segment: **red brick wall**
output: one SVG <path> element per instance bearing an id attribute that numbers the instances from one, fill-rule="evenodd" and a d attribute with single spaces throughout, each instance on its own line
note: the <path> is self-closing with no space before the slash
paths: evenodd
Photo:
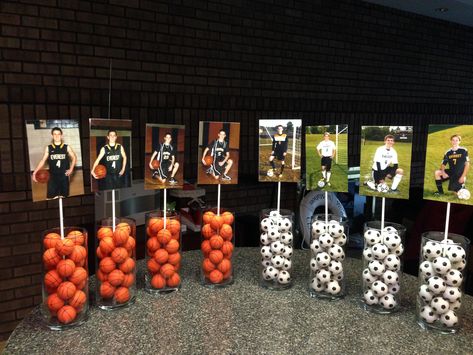
<path id="1" fill-rule="evenodd" d="M 257 158 L 257 118 L 301 114 L 307 124 L 337 122 L 350 124 L 350 164 L 358 164 L 359 124 L 414 123 L 418 129 L 414 145 L 413 184 L 421 184 L 426 128 L 429 122 L 462 122 L 473 117 L 473 73 L 470 68 L 473 55 L 473 29 L 380 7 L 354 0 L 325 1 L 321 0 L 164 0 L 158 1 L 136 0 L 1 0 L 0 5 L 0 333 L 4 338 L 31 308 L 40 301 L 40 230 L 57 225 L 57 202 L 32 203 L 27 163 L 24 120 L 34 118 L 75 118 L 81 120 L 83 156 L 88 157 L 88 117 L 107 117 L 109 60 L 113 59 L 112 117 L 134 119 L 133 159 L 136 178 L 141 178 L 145 122 L 186 124 L 186 176 L 195 179 L 198 120 L 234 120 L 241 121 L 240 186 L 224 188 L 223 197 L 228 205 L 243 213 L 252 213 L 269 206 L 273 186 L 256 184 Z M 67 225 L 93 223 L 93 195 L 67 199 L 65 210 Z M 284 189 L 288 207 L 294 207 L 295 186 L 287 185 Z M 209 198 L 215 200 L 215 189 L 209 188 Z"/>

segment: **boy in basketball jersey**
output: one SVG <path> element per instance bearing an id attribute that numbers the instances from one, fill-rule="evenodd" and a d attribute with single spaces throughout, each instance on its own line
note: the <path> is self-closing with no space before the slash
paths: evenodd
<path id="1" fill-rule="evenodd" d="M 335 155 L 336 151 L 336 147 L 334 142 L 330 140 L 330 133 L 325 131 L 324 136 L 324 140 L 319 143 L 316 148 L 317 152 L 321 158 L 322 181 L 326 182 L 327 186 L 331 186 L 330 182 L 332 161 Z"/>
<path id="2" fill-rule="evenodd" d="M 385 183 L 386 179 L 391 179 L 392 181 L 391 187 L 389 191 L 391 193 L 396 193 L 398 192 L 397 188 L 403 176 L 403 169 L 399 168 L 398 157 L 397 153 L 393 147 L 394 143 L 394 135 L 387 135 L 383 138 L 385 144 L 377 149 L 374 157 L 374 161 L 372 167 L 372 176 L 374 181 L 367 181 L 367 186 L 373 190 L 377 190 L 377 185 Z"/>
<path id="3" fill-rule="evenodd" d="M 92 176 L 96 179 L 98 179 L 94 171 L 96 167 L 99 163 L 105 166 L 107 171 L 105 178 L 99 180 L 99 190 L 109 190 L 123 187 L 123 176 L 125 172 L 127 161 L 127 157 L 124 149 L 122 145 L 116 142 L 118 136 L 116 130 L 110 129 L 107 134 L 108 144 L 102 147 L 99 154 L 94 163 L 91 172 Z"/>
<path id="4" fill-rule="evenodd" d="M 225 130 L 221 129 L 218 134 L 218 138 L 210 143 L 205 149 L 202 155 L 202 159 L 201 160 L 204 165 L 206 165 L 205 160 L 206 155 L 210 150 L 210 156 L 214 158 L 211 166 L 206 172 L 207 174 L 211 174 L 216 180 L 220 178 L 222 180 L 226 181 L 230 181 L 231 177 L 227 175 L 233 164 L 232 158 L 231 160 L 227 141 L 225 140 L 226 136 Z"/>
<path id="5" fill-rule="evenodd" d="M 450 137 L 451 148 L 446 152 L 440 165 L 440 169 L 435 171 L 434 175 L 436 184 L 438 190 L 434 195 L 443 195 L 444 193 L 442 183 L 445 181 L 449 180 L 448 189 L 450 191 L 457 192 L 464 187 L 469 169 L 470 166 L 468 152 L 466 148 L 460 146 L 461 139 L 460 135 L 456 134 Z"/>
<path id="6" fill-rule="evenodd" d="M 275 158 L 281 162 L 281 169 L 279 174 L 279 178 L 282 178 L 283 172 L 285 165 L 285 158 L 287 153 L 288 145 L 288 139 L 287 134 L 283 133 L 283 125 L 278 125 L 277 128 L 277 133 L 272 136 L 272 150 L 271 155 L 269 159 L 270 166 L 275 174 L 276 168 L 274 160 Z"/>
<path id="7" fill-rule="evenodd" d="M 77 159 L 77 157 L 71 146 L 70 146 L 62 142 L 63 131 L 58 127 L 54 127 L 51 131 L 53 142 L 45 148 L 43 157 L 33 172 L 32 177 L 33 181 L 37 183 L 36 175 L 39 170 L 42 169 L 46 162 L 48 163 L 50 177 L 48 181 L 47 190 L 47 198 L 50 199 L 58 197 L 69 197 L 69 177 L 73 172 Z"/>
<path id="8" fill-rule="evenodd" d="M 175 162 L 175 152 L 173 147 L 171 144 L 172 138 L 171 133 L 166 133 L 164 136 L 164 142 L 157 147 L 154 151 L 151 157 L 149 164 L 150 169 L 153 171 L 152 177 L 156 179 L 157 178 L 161 183 L 165 183 L 169 176 L 169 183 L 173 185 L 177 184 L 177 180 L 174 177 L 177 172 L 179 167 L 179 163 Z M 155 158 L 160 164 L 158 169 L 154 169 L 152 163 Z"/>

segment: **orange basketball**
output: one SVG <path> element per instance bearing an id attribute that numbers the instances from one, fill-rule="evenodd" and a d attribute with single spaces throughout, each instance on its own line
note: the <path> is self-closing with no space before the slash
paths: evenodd
<path id="1" fill-rule="evenodd" d="M 115 248 L 114 239 L 110 237 L 104 237 L 100 242 L 99 244 L 101 251 L 103 255 L 109 255 Z"/>
<path id="2" fill-rule="evenodd" d="M 100 247 L 101 246 L 97 247 L 96 252 L 96 256 L 99 258 L 97 259 L 102 259 L 107 256 L 107 255 L 103 253 Z"/>
<path id="3" fill-rule="evenodd" d="M 98 229 L 97 233 L 97 237 L 100 241 L 101 240 L 105 237 L 113 237 L 113 233 L 112 228 L 108 227 L 102 227 Z"/>
<path id="4" fill-rule="evenodd" d="M 76 285 L 76 286 L 80 284 L 87 279 L 87 272 L 84 268 L 80 267 L 76 267 L 72 274 L 71 275 L 68 280 Z"/>
<path id="5" fill-rule="evenodd" d="M 100 269 L 96 271 L 96 275 L 97 279 L 98 279 L 102 282 L 104 282 L 108 280 L 108 274 L 107 274 L 103 272 Z"/>
<path id="6" fill-rule="evenodd" d="M 72 253 L 73 250 L 75 245 L 73 241 L 70 239 L 61 239 L 57 241 L 55 246 L 56 250 L 60 256 L 66 256 Z"/>
<path id="7" fill-rule="evenodd" d="M 164 249 L 158 249 L 154 254 L 154 259 L 161 265 L 166 263 L 168 259 L 168 251 Z"/>
<path id="8" fill-rule="evenodd" d="M 82 232 L 75 230 L 77 231 L 72 231 L 67 234 L 66 239 L 71 239 L 74 243 L 76 245 L 83 245 L 85 241 L 85 237 Z"/>
<path id="9" fill-rule="evenodd" d="M 123 287 L 131 287 L 133 284 L 135 280 L 134 274 L 132 273 L 128 273 L 124 275 L 124 278 L 122 284 Z"/>
<path id="10" fill-rule="evenodd" d="M 128 228 L 124 227 L 119 228 L 117 227 L 114 232 L 113 235 L 113 240 L 116 246 L 117 245 L 118 246 L 126 244 L 127 240 L 128 240 L 129 234 Z"/>
<path id="11" fill-rule="evenodd" d="M 221 249 L 224 243 L 224 241 L 222 237 L 218 235 L 215 235 L 210 238 L 209 243 L 212 249 Z"/>
<path id="12" fill-rule="evenodd" d="M 67 281 L 64 281 L 58 286 L 57 293 L 59 297 L 65 301 L 69 300 L 74 294 L 75 293 L 77 289 L 75 285 L 71 282 Z"/>
<path id="13" fill-rule="evenodd" d="M 111 257 L 104 257 L 99 263 L 99 267 L 101 271 L 107 274 L 114 270 L 116 268 L 116 264 L 115 263 Z"/>
<path id="14" fill-rule="evenodd" d="M 168 263 L 163 265 L 162 265 L 160 269 L 160 272 L 163 277 L 167 279 L 171 277 L 175 272 L 174 266 Z"/>
<path id="15" fill-rule="evenodd" d="M 204 224 L 210 224 L 211 221 L 215 215 L 214 212 L 210 211 L 206 211 L 203 215 L 203 220 Z"/>
<path id="16" fill-rule="evenodd" d="M 214 270 L 210 272 L 209 277 L 210 281 L 215 284 L 219 283 L 223 281 L 223 274 L 218 270 Z"/>
<path id="17" fill-rule="evenodd" d="M 117 269 L 116 269 L 112 271 L 111 271 L 108 276 L 108 281 L 111 285 L 116 287 L 121 285 L 124 279 L 124 274 L 121 270 Z"/>
<path id="18" fill-rule="evenodd" d="M 49 295 L 46 301 L 48 308 L 53 314 L 56 314 L 57 311 L 64 306 L 65 303 L 64 302 L 57 294 L 58 293 L 54 293 L 50 295 Z"/>
<path id="19" fill-rule="evenodd" d="M 44 279 L 45 286 L 50 289 L 56 289 L 61 283 L 63 281 L 59 273 L 55 270 L 50 270 L 45 274 Z"/>
<path id="20" fill-rule="evenodd" d="M 210 261 L 216 265 L 218 265 L 223 259 L 223 253 L 219 250 L 213 250 L 209 253 L 209 257 Z"/>
<path id="21" fill-rule="evenodd" d="M 167 222 L 167 229 L 174 235 L 179 233 L 181 229 L 181 225 L 179 221 L 175 219 L 168 219 Z"/>
<path id="22" fill-rule="evenodd" d="M 100 294 L 102 298 L 108 299 L 113 297 L 115 292 L 115 287 L 111 285 L 108 281 L 104 282 L 100 285 Z"/>
<path id="23" fill-rule="evenodd" d="M 177 263 L 179 264 L 173 265 L 176 272 L 178 272 L 179 271 L 181 267 L 181 263 Z"/>
<path id="24" fill-rule="evenodd" d="M 79 245 L 75 245 L 72 252 L 69 256 L 70 260 L 71 260 L 75 263 L 79 263 L 83 261 L 87 256 L 87 251 L 84 246 Z"/>
<path id="25" fill-rule="evenodd" d="M 69 259 L 63 259 L 57 264 L 57 268 L 56 268 L 60 276 L 64 278 L 71 276 L 74 271 L 76 266 L 75 265 L 74 261 L 73 261 Z"/>
<path id="26" fill-rule="evenodd" d="M 153 252 L 153 253 L 161 247 L 161 246 L 157 238 L 156 237 L 152 237 L 148 239 L 146 245 L 147 243 L 147 247 L 148 251 Z"/>
<path id="27" fill-rule="evenodd" d="M 231 256 L 232 253 L 234 248 L 233 244 L 229 241 L 224 241 L 224 243 L 221 250 L 223 253 L 225 257 Z"/>
<path id="28" fill-rule="evenodd" d="M 150 228 L 148 226 L 146 229 L 146 233 L 148 237 L 152 237 L 153 235 Z"/>
<path id="29" fill-rule="evenodd" d="M 174 253 L 178 252 L 180 246 L 178 241 L 174 239 L 172 239 L 167 243 L 166 248 L 167 252 L 171 254 Z"/>
<path id="30" fill-rule="evenodd" d="M 149 272 L 154 274 L 155 273 L 159 272 L 161 266 L 160 265 L 154 258 L 150 258 L 147 262 L 147 267 Z"/>
<path id="31" fill-rule="evenodd" d="M 107 170 L 105 166 L 101 164 L 99 164 L 95 167 L 94 172 L 97 177 L 97 179 L 102 179 L 106 176 L 107 172 Z"/>
<path id="32" fill-rule="evenodd" d="M 215 264 L 212 263 L 209 258 L 206 258 L 203 260 L 202 267 L 204 271 L 205 272 L 209 272 L 213 271 L 216 267 Z"/>
<path id="33" fill-rule="evenodd" d="M 38 182 L 39 183 L 47 183 L 49 180 L 50 176 L 49 171 L 45 169 L 40 169 L 42 170 L 37 171 L 36 175 L 36 179 Z"/>
<path id="34" fill-rule="evenodd" d="M 167 244 L 172 238 L 172 236 L 169 230 L 165 229 L 163 229 L 158 232 L 157 237 L 158 241 L 162 244 Z"/>
<path id="35" fill-rule="evenodd" d="M 223 276 L 223 279 L 226 280 L 232 276 L 232 270 L 230 267 L 230 271 L 229 269 Z"/>
<path id="36" fill-rule="evenodd" d="M 209 155 L 207 155 L 204 157 L 205 165 L 205 166 L 209 166 L 212 165 L 213 161 L 213 157 Z"/>
<path id="37" fill-rule="evenodd" d="M 168 262 L 169 263 L 174 266 L 180 263 L 181 259 L 181 254 L 178 252 L 170 254 L 169 253 Z"/>
<path id="38" fill-rule="evenodd" d="M 154 170 L 158 169 L 160 167 L 160 163 L 159 160 L 153 159 L 153 162 L 152 160 L 151 164 Z"/>
<path id="39" fill-rule="evenodd" d="M 224 259 L 218 264 L 217 269 L 222 272 L 223 275 L 231 269 L 231 261 L 227 259 Z"/>
<path id="40" fill-rule="evenodd" d="M 72 298 L 69 301 L 69 305 L 73 307 L 78 311 L 82 311 L 81 310 L 86 302 L 87 298 L 85 293 L 83 291 L 79 290 L 77 291 L 76 291 Z"/>
<path id="41" fill-rule="evenodd" d="M 54 248 L 56 244 L 57 241 L 61 239 L 61 237 L 59 234 L 55 233 L 49 233 L 44 237 L 43 242 L 44 248 L 47 249 Z"/>
<path id="42" fill-rule="evenodd" d="M 206 257 L 210 252 L 212 249 L 211 245 L 210 244 L 209 240 L 203 240 L 201 244 L 201 250 Z"/>
<path id="43" fill-rule="evenodd" d="M 160 274 L 155 274 L 151 279 L 150 283 L 153 288 L 157 289 L 161 289 L 165 287 L 166 285 L 166 281 L 164 277 Z"/>
<path id="44" fill-rule="evenodd" d="M 223 219 L 225 224 L 231 225 L 234 221 L 234 217 L 233 214 L 227 211 L 228 212 L 225 212 L 221 215 Z"/>
<path id="45" fill-rule="evenodd" d="M 119 264 L 125 261 L 128 257 L 128 253 L 126 249 L 122 247 L 116 247 L 111 254 L 111 256 L 114 262 L 118 264 Z"/>
<path id="46" fill-rule="evenodd" d="M 57 317 L 59 321 L 60 322 L 64 324 L 68 324 L 75 320 L 77 313 L 74 307 L 73 307 L 69 305 L 66 305 L 59 309 L 57 313 Z"/>
<path id="47" fill-rule="evenodd" d="M 216 230 L 220 229 L 220 228 L 223 224 L 223 218 L 220 216 L 217 215 L 213 217 L 210 223 L 212 229 Z"/>
<path id="48" fill-rule="evenodd" d="M 55 248 L 51 248 L 46 250 L 43 254 L 43 261 L 46 267 L 50 268 L 55 267 L 60 260 L 62 260 L 57 251 Z"/>
<path id="49" fill-rule="evenodd" d="M 131 227 L 128 223 L 124 222 L 122 222 L 116 225 L 116 229 L 125 229 L 128 233 L 130 236 L 132 229 L 131 231 Z"/>
<path id="50" fill-rule="evenodd" d="M 115 292 L 114 296 L 117 303 L 123 303 L 127 302 L 130 298 L 130 293 L 128 288 L 126 287 L 119 287 Z"/>
<path id="51" fill-rule="evenodd" d="M 205 239 L 209 239 L 214 233 L 214 232 L 210 224 L 205 224 L 202 228 L 201 233 L 202 231 L 202 235 Z"/>
<path id="52" fill-rule="evenodd" d="M 84 290 L 87 282 L 87 280 L 82 281 L 84 282 L 79 283 L 76 287 L 77 290 Z"/>
<path id="53" fill-rule="evenodd" d="M 220 229 L 220 234 L 224 239 L 228 241 L 232 239 L 233 235 L 233 231 L 231 226 L 227 224 L 223 224 Z"/>
<path id="54" fill-rule="evenodd" d="M 178 287 L 180 285 L 180 281 L 181 281 L 180 277 L 178 273 L 174 273 L 167 281 L 167 286 L 172 287 Z"/>
<path id="55" fill-rule="evenodd" d="M 135 250 L 136 242 L 135 238 L 134 238 L 131 236 L 129 236 L 127 241 L 124 246 L 127 251 L 129 256 L 133 255 L 133 251 Z"/>
<path id="56" fill-rule="evenodd" d="M 133 258 L 128 257 L 119 267 L 120 270 L 125 273 L 129 273 L 133 271 L 135 267 L 135 262 Z"/>
<path id="57" fill-rule="evenodd" d="M 155 235 L 159 232 L 158 231 L 164 228 L 164 221 L 162 218 L 154 217 L 153 217 L 148 220 L 148 227 L 149 227 L 152 234 Z"/>

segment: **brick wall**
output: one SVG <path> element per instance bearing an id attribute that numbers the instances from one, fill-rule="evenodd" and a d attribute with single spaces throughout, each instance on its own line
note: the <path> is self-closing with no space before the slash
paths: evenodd
<path id="1" fill-rule="evenodd" d="M 422 178 L 426 127 L 431 122 L 465 123 L 473 118 L 473 72 L 470 67 L 473 56 L 473 29 L 352 0 L 216 0 L 212 1 L 192 0 L 153 1 L 141 0 L 1 0 L 0 6 L 0 336 L 5 338 L 27 312 L 40 301 L 40 230 L 57 225 L 57 202 L 32 203 L 27 165 L 24 120 L 34 118 L 75 118 L 81 120 L 83 155 L 87 156 L 88 117 L 107 117 L 109 61 L 113 61 L 112 117 L 134 119 L 134 177 L 141 178 L 145 122 L 173 122 L 187 125 L 185 176 L 196 178 L 196 152 L 198 120 L 235 120 L 241 122 L 241 186 L 223 189 L 223 198 L 241 212 L 254 212 L 269 205 L 272 187 L 256 184 L 257 158 L 257 117 L 301 114 L 306 124 L 337 122 L 350 124 L 350 165 L 357 165 L 361 124 L 414 124 L 416 128 L 413 168 L 413 183 L 419 185 Z M 93 197 L 88 190 L 88 195 L 67 199 L 65 210 L 68 225 L 93 223 Z M 294 207 L 295 185 L 286 185 L 287 207 Z M 209 189 L 213 199 L 216 191 Z"/>

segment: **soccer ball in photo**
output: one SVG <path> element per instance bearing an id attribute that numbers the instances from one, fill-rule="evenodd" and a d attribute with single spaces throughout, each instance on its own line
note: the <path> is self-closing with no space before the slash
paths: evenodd
<path id="1" fill-rule="evenodd" d="M 274 172 L 273 169 L 269 169 L 267 172 L 267 176 L 269 177 L 273 177 L 274 176 Z"/>
<path id="2" fill-rule="evenodd" d="M 469 200 L 471 196 L 471 195 L 470 191 L 464 188 L 461 188 L 457 193 L 458 198 L 462 200 Z"/>
<path id="3" fill-rule="evenodd" d="M 320 180 L 317 182 L 317 186 L 320 188 L 322 188 L 326 185 L 325 184 L 324 180 Z"/>
<path id="4" fill-rule="evenodd" d="M 377 191 L 381 193 L 385 193 L 389 191 L 389 188 L 386 183 L 382 183 L 377 185 Z"/>

